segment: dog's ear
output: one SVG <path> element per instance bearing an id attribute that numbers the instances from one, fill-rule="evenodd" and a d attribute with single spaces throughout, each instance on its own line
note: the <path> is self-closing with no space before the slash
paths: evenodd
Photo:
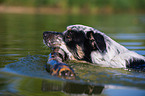
<path id="1" fill-rule="evenodd" d="M 106 51 L 106 45 L 105 41 L 104 36 L 98 33 L 94 33 L 93 31 L 88 31 L 86 34 L 87 39 L 90 41 L 91 45 L 93 48 L 94 49 L 96 49 L 103 53 L 104 52 Z"/>

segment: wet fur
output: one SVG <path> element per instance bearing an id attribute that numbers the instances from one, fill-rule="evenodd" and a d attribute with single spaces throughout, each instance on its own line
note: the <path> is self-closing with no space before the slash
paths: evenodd
<path id="1" fill-rule="evenodd" d="M 98 30 L 88 26 L 80 25 L 71 25 L 66 28 L 68 29 L 64 31 L 63 34 L 59 33 L 59 32 L 53 34 L 60 34 L 61 34 L 61 41 L 59 45 L 59 47 L 65 51 L 69 58 L 69 59 L 73 60 L 74 58 L 78 60 L 82 60 L 96 64 L 104 67 L 121 68 L 134 68 L 135 66 L 139 67 L 138 66 L 144 67 L 145 61 L 145 57 L 138 54 L 132 51 L 130 51 L 123 46 L 116 42 L 106 35 Z M 46 46 L 47 40 L 44 39 Z M 52 34 L 54 33 L 52 31 L 51 34 Z M 55 38 L 55 35 L 54 36 Z"/>
<path id="2" fill-rule="evenodd" d="M 130 51 L 123 46 L 116 42 L 106 35 L 98 30 L 88 26 L 80 25 L 70 25 L 72 26 L 68 26 L 66 31 L 63 32 L 64 37 L 64 41 L 66 44 L 66 45 L 75 58 L 87 61 L 105 67 L 121 68 L 125 68 L 127 67 L 131 68 L 134 66 L 139 66 L 137 65 L 144 66 L 145 62 L 145 57 L 138 54 L 132 51 Z M 80 46 L 84 54 L 83 58 L 82 55 L 80 58 L 79 54 L 81 54 L 76 50 L 80 50 L 76 47 L 79 45 Z"/>

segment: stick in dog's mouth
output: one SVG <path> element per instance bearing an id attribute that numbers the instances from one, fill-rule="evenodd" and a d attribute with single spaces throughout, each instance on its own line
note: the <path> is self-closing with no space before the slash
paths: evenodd
<path id="1" fill-rule="evenodd" d="M 56 76 L 62 78 L 74 80 L 75 78 L 75 74 L 73 69 L 67 64 L 62 62 L 64 58 L 63 59 L 63 55 L 64 55 L 62 50 L 60 48 L 56 47 L 54 48 L 53 49 L 53 53 L 52 51 L 49 55 L 48 61 L 46 66 L 46 70 L 53 76 Z"/>
<path id="2" fill-rule="evenodd" d="M 52 48 L 52 52 L 49 55 L 48 60 L 46 65 L 46 69 L 51 75 L 67 79 L 75 79 L 75 75 L 74 70 L 67 64 L 62 62 L 65 61 L 69 58 L 68 54 L 63 50 L 65 49 L 60 48 L 62 44 L 63 46 L 63 40 L 62 40 L 63 38 L 62 33 L 59 32 L 47 31 L 43 33 L 43 41 L 45 45 L 51 48 Z"/>

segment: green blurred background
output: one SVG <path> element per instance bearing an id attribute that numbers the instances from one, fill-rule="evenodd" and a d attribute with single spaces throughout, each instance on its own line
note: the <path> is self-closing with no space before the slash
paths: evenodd
<path id="1" fill-rule="evenodd" d="M 35 9 L 30 12 L 32 12 L 34 11 L 38 13 L 66 13 L 66 14 L 70 13 L 77 14 L 82 13 L 86 14 L 91 13 L 89 14 L 107 13 L 120 13 L 124 12 L 128 13 L 145 13 L 145 0 L 0 0 L 0 10 L 1 12 L 5 12 L 7 10 L 14 11 L 17 10 L 12 8 L 13 6 L 17 7 L 29 8 L 33 8 Z M 11 8 L 9 9 L 5 9 L 7 8 L 5 7 L 10 7 L 11 5 Z M 27 9 L 29 13 L 30 10 Z M 20 11 L 21 8 L 19 8 Z M 4 6 L 5 8 L 3 8 Z M 45 9 L 42 9 L 43 8 Z"/>

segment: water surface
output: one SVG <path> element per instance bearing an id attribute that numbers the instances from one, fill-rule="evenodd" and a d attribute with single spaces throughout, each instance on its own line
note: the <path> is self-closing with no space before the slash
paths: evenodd
<path id="1" fill-rule="evenodd" d="M 145 15 L 131 14 L 102 15 L 91 16 L 89 15 L 40 15 L 16 14 L 0 14 L 0 95 L 8 96 L 57 96 L 82 95 L 86 94 L 90 95 L 111 96 L 144 96 L 145 92 L 145 73 L 138 70 L 106 68 L 101 67 L 88 64 L 76 63 L 72 62 L 68 62 L 74 69 L 77 75 L 77 80 L 66 80 L 59 78 L 51 76 L 47 73 L 44 67 L 46 63 L 47 57 L 51 50 L 45 46 L 42 41 L 42 35 L 43 31 L 54 31 L 63 32 L 68 25 L 75 24 L 84 24 L 95 28 L 103 32 L 119 43 L 123 45 L 129 49 L 138 53 L 145 56 L 145 25 L 144 18 L 145 20 Z"/>

